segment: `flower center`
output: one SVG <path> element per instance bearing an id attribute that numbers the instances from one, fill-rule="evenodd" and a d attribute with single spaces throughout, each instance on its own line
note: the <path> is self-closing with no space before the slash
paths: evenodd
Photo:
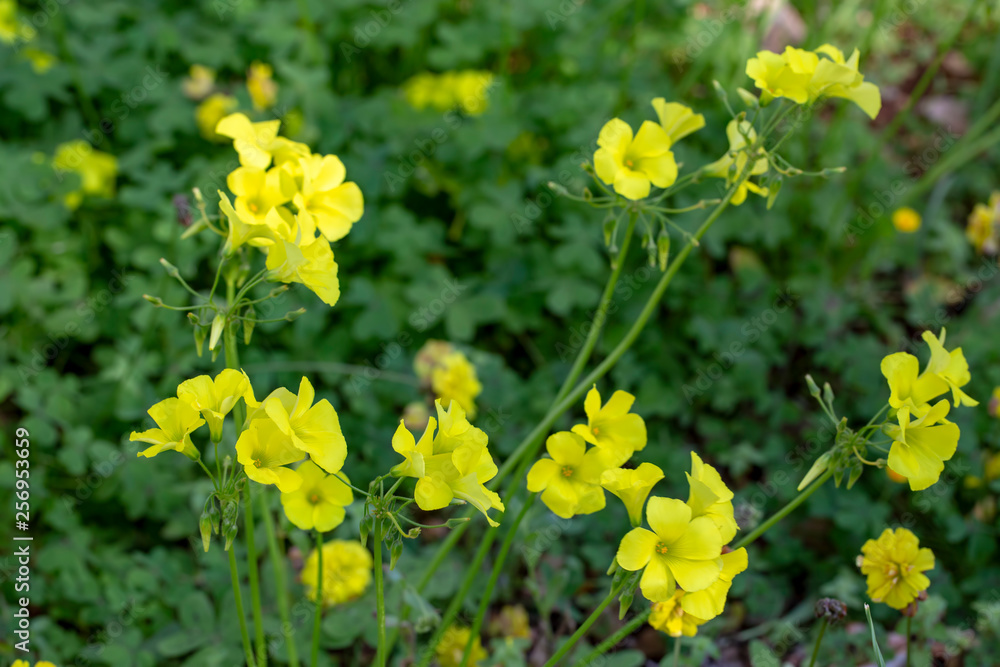
<path id="1" fill-rule="evenodd" d="M 597 435 L 600 433 L 600 429 L 596 426 L 595 425 L 592 429 L 593 434 Z"/>
<path id="2" fill-rule="evenodd" d="M 312 504 L 317 504 L 319 501 L 319 495 L 315 493 L 314 493 L 310 495 L 309 499 Z"/>
<path id="3" fill-rule="evenodd" d="M 263 466 L 262 465 L 261 459 L 257 458 L 258 459 L 253 459 L 253 463 L 255 467 L 259 468 Z"/>
<path id="4" fill-rule="evenodd" d="M 633 160 L 629 159 L 626 159 L 625 161 L 625 165 L 630 168 L 632 168 L 634 165 Z"/>
<path id="5" fill-rule="evenodd" d="M 561 473 L 564 477 L 568 477 L 567 478 L 572 476 L 574 472 L 574 470 L 568 466 L 564 466 L 562 469 Z"/>
<path id="6" fill-rule="evenodd" d="M 247 205 L 250 211 L 255 213 L 258 212 L 258 205 L 255 203 L 251 203 Z"/>
<path id="7" fill-rule="evenodd" d="M 668 553 L 668 546 L 662 542 L 658 542 L 655 547 L 655 552 L 662 555 Z"/>

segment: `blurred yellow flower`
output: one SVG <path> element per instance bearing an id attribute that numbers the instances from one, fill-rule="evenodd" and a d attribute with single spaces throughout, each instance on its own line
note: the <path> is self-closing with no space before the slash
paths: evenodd
<path id="1" fill-rule="evenodd" d="M 528 613 L 522 605 L 504 605 L 490 623 L 490 634 L 508 639 L 531 639 L 532 635 Z"/>
<path id="2" fill-rule="evenodd" d="M 677 589 L 672 596 L 663 601 L 653 602 L 651 607 L 652 611 L 648 621 L 650 626 L 673 637 L 687 636 L 692 637 L 696 635 L 698 627 L 708 621 L 688 613 L 682 608 L 681 603 L 686 594 L 683 590 Z"/>
<path id="3" fill-rule="evenodd" d="M 441 667 L 460 667 L 471 632 L 469 628 L 456 625 L 452 625 L 444 633 L 435 650 L 436 657 Z M 487 658 L 488 654 L 482 647 L 480 638 L 476 637 L 473 641 L 467 665 L 474 667 Z"/>
<path id="4" fill-rule="evenodd" d="M 18 18 L 18 6 L 15 0 L 0 0 L 0 43 L 13 44 L 19 40 L 27 42 L 32 41 L 36 35 L 36 31 L 30 23 L 22 21 Z"/>
<path id="5" fill-rule="evenodd" d="M 32 47 L 26 47 L 21 50 L 21 55 L 29 61 L 35 73 L 42 74 L 49 70 L 52 66 L 58 62 L 54 55 L 40 49 Z"/>
<path id="6" fill-rule="evenodd" d="M 738 526 L 734 518 L 734 510 L 732 502 L 734 494 L 725 484 L 717 470 L 713 467 L 704 463 L 697 453 L 691 452 L 692 470 L 687 476 L 690 490 L 687 503 L 692 511 L 692 517 L 706 516 L 714 522 L 720 533 L 724 544 L 730 543 L 738 530 Z"/>
<path id="7" fill-rule="evenodd" d="M 647 436 L 645 424 L 641 416 L 629 412 L 636 397 L 618 389 L 602 407 L 600 394 L 594 385 L 585 398 L 584 407 L 588 420 L 588 425 L 574 425 L 572 431 L 603 450 L 609 467 L 618 467 L 630 458 L 634 452 L 642 450 L 646 444 Z"/>
<path id="8" fill-rule="evenodd" d="M 909 207 L 902 207 L 895 210 L 892 215 L 892 222 L 896 230 L 902 233 L 913 233 L 920 229 L 922 220 L 920 214 L 915 210 Z"/>
<path id="9" fill-rule="evenodd" d="M 248 406 L 255 407 L 252 388 L 248 377 L 244 372 L 231 369 L 224 369 L 214 379 L 207 375 L 202 375 L 183 382 L 178 386 L 177 394 L 180 399 L 199 411 L 209 425 L 212 441 L 216 443 L 221 441 L 223 426 L 223 420 L 241 398 L 245 398 Z M 242 428 L 241 424 L 236 426 L 238 431 Z"/>
<path id="10" fill-rule="evenodd" d="M 482 391 L 482 386 L 478 380 L 475 367 L 461 351 L 455 351 L 442 359 L 440 364 L 434 367 L 431 373 L 431 389 L 435 396 L 439 398 L 443 404 L 450 404 L 452 400 L 458 402 L 466 412 L 470 418 L 474 418 L 477 411 L 475 399 Z"/>
<path id="11" fill-rule="evenodd" d="M 929 548 L 920 548 L 918 539 L 912 532 L 904 528 L 893 530 L 886 528 L 877 540 L 869 540 L 861 547 L 862 555 L 858 557 L 858 566 L 867 579 L 868 595 L 874 602 L 882 602 L 897 610 L 904 609 L 929 587 L 930 582 L 924 572 L 933 569 L 935 565 L 934 556 Z"/>
<path id="12" fill-rule="evenodd" d="M 182 88 L 184 95 L 193 100 L 200 100 L 208 96 L 213 91 L 216 74 L 214 70 L 208 67 L 194 63 L 189 69 L 189 74 L 182 82 Z M 211 129 L 214 134 L 214 124 L 211 124 Z"/>
<path id="13" fill-rule="evenodd" d="M 209 141 L 224 142 L 227 138 L 217 132 L 216 128 L 221 120 L 237 108 L 239 102 L 233 97 L 223 93 L 213 93 L 205 99 L 195 108 L 195 119 L 201 136 Z"/>
<path id="14" fill-rule="evenodd" d="M 997 226 L 1000 222 L 1000 192 L 993 192 L 988 204 L 977 203 L 969 216 L 966 229 L 966 236 L 978 253 L 995 254 L 997 250 Z"/>
<path id="15" fill-rule="evenodd" d="M 345 507 L 353 502 L 353 490 L 348 486 L 349 480 L 343 472 L 330 476 L 312 461 L 305 461 L 296 470 L 302 480 L 302 485 L 294 491 L 281 494 L 281 502 L 285 513 L 292 524 L 303 530 L 316 530 L 320 532 L 329 532 L 342 523 L 345 517 Z"/>
<path id="16" fill-rule="evenodd" d="M 323 579 L 322 602 L 325 607 L 347 602 L 360 597 L 369 585 L 372 578 L 373 559 L 371 554 L 359 541 L 330 540 L 323 545 Z M 314 549 L 306 559 L 301 577 L 308 598 L 313 601 L 317 599 L 318 571 L 318 552 Z"/>
<path id="17" fill-rule="evenodd" d="M 606 123 L 600 131 L 597 143 L 599 147 L 594 155 L 594 163 L 597 176 L 605 183 L 612 186 L 617 193 L 630 200 L 639 200 L 649 195 L 651 184 L 664 189 L 676 181 L 678 170 L 671 148 L 671 138 L 660 124 L 644 121 L 637 134 L 633 135 L 631 127 L 621 119 L 615 118 Z"/>
<path id="18" fill-rule="evenodd" d="M 85 140 L 76 140 L 58 145 L 52 163 L 57 172 L 76 172 L 81 180 L 80 189 L 66 195 L 65 202 L 68 208 L 75 209 L 82 203 L 83 195 L 90 195 L 103 198 L 113 198 L 115 193 L 115 183 L 118 171 L 118 162 L 115 156 L 97 150 Z"/>
<path id="19" fill-rule="evenodd" d="M 277 96 L 277 84 L 273 79 L 273 69 L 270 65 L 258 62 L 253 62 L 250 67 L 247 74 L 246 86 L 254 108 L 259 111 L 266 110 L 275 104 Z"/>
<path id="20" fill-rule="evenodd" d="M 627 469 L 617 468 L 606 470 L 602 473 L 600 481 L 603 488 L 617 496 L 625 504 L 632 527 L 641 526 L 643 509 L 647 498 L 655 484 L 664 478 L 664 473 L 658 466 L 644 461 L 636 469 Z"/>
<path id="21" fill-rule="evenodd" d="M 923 490 L 937 482 L 944 467 L 944 462 L 950 459 L 955 453 L 960 435 L 958 426 L 945 420 L 950 408 L 947 400 L 941 400 L 932 407 L 925 408 L 918 412 L 918 418 L 911 421 L 911 410 L 907 407 L 900 408 L 897 413 L 898 425 L 888 425 L 884 427 L 886 434 L 893 439 L 887 461 L 890 469 L 907 478 L 911 491 Z"/>
<path id="22" fill-rule="evenodd" d="M 604 490 L 601 486 L 602 473 L 608 468 L 601 451 L 595 447 L 586 452 L 586 443 L 578 434 L 562 431 L 549 436 L 546 442 L 546 448 L 551 458 L 543 458 L 534 463 L 527 476 L 527 490 L 533 493 L 541 492 L 541 501 L 557 516 L 568 519 L 578 514 L 590 514 L 605 508 Z"/>
<path id="23" fill-rule="evenodd" d="M 404 95 L 410 106 L 417 110 L 430 107 L 443 112 L 457 107 L 469 115 L 478 115 L 484 112 L 488 106 L 488 92 L 494 82 L 494 75 L 487 71 L 468 70 L 438 74 L 423 72 L 408 79 L 402 86 Z"/>
<path id="24" fill-rule="evenodd" d="M 719 579 L 723 564 L 720 559 L 723 542 L 720 533 L 712 520 L 707 517 L 692 518 L 691 507 L 679 500 L 652 496 L 648 501 L 646 511 L 647 521 L 652 529 L 634 528 L 622 539 L 615 559 L 623 569 L 631 571 L 644 570 L 639 585 L 644 596 L 652 602 L 666 601 L 675 595 L 677 585 L 690 592 L 706 589 Z"/>
<path id="25" fill-rule="evenodd" d="M 147 412 L 156 424 L 157 428 L 130 434 L 129 440 L 147 443 L 153 446 L 137 453 L 138 456 L 152 458 L 164 451 L 171 450 L 181 452 L 193 460 L 197 460 L 201 455 L 190 439 L 190 434 L 205 423 L 198 411 L 187 403 L 177 398 L 168 398 L 152 406 Z"/>

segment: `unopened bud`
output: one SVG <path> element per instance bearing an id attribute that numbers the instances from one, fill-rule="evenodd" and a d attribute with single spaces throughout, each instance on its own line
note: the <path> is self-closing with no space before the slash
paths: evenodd
<path id="1" fill-rule="evenodd" d="M 825 618 L 829 624 L 833 624 L 842 621 L 847 616 L 847 608 L 846 604 L 838 600 L 831 598 L 823 598 L 815 604 L 814 611 L 816 618 Z"/>
<path id="2" fill-rule="evenodd" d="M 160 297 L 152 296 L 144 293 L 143 298 L 155 306 L 159 307 L 163 306 L 163 302 Z"/>
<path id="3" fill-rule="evenodd" d="M 818 399 L 820 396 L 820 389 L 811 376 L 807 374 L 805 377 L 806 382 L 810 393 L 813 397 Z"/>

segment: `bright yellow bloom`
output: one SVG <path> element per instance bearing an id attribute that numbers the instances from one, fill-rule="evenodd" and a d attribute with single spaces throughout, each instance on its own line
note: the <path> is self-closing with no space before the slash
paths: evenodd
<path id="1" fill-rule="evenodd" d="M 527 490 L 533 493 L 541 492 L 541 500 L 557 516 L 568 519 L 578 514 L 590 514 L 605 508 L 604 491 L 600 484 L 602 474 L 607 468 L 602 452 L 596 447 L 586 451 L 586 443 L 579 435 L 564 431 L 551 435 L 546 442 L 546 448 L 551 458 L 537 460 L 527 474 Z"/>
<path id="2" fill-rule="evenodd" d="M 682 104 L 674 102 L 666 102 L 664 98 L 660 97 L 652 99 L 652 105 L 658 117 L 660 125 L 669 137 L 672 145 L 684 137 L 704 127 L 705 121 L 703 114 L 695 114 L 692 109 Z"/>
<path id="3" fill-rule="evenodd" d="M 966 236 L 978 253 L 996 254 L 997 250 L 997 242 L 996 231 L 997 225 L 1000 221 L 1000 192 L 993 192 L 988 204 L 977 203 L 969 216 L 966 229 Z"/>
<path id="4" fill-rule="evenodd" d="M 220 211 L 227 219 L 227 239 L 223 249 L 223 254 L 228 256 L 235 252 L 238 248 L 245 244 L 260 246 L 273 244 L 275 240 L 275 234 L 270 226 L 266 224 L 258 224 L 252 219 L 248 222 L 236 212 L 226 194 L 220 190 L 218 192 L 220 199 Z"/>
<path id="5" fill-rule="evenodd" d="M 216 129 L 220 121 L 238 107 L 237 99 L 227 94 L 216 92 L 205 98 L 195 109 L 195 119 L 201 136 L 209 141 L 224 142 L 226 137 L 218 133 Z"/>
<path id="6" fill-rule="evenodd" d="M 303 376 L 297 395 L 284 388 L 277 389 L 261 402 L 259 411 L 250 417 L 256 419 L 262 417 L 261 411 L 275 423 L 279 431 L 289 438 L 292 446 L 308 454 L 313 462 L 330 474 L 335 474 L 341 470 L 347 455 L 347 444 L 340 427 L 338 414 L 326 398 L 314 403 L 315 391 L 308 379 Z"/>
<path id="7" fill-rule="evenodd" d="M 324 606 L 330 606 L 347 602 L 360 597 L 369 585 L 372 578 L 373 559 L 371 554 L 359 541 L 330 540 L 323 545 L 323 582 L 322 601 Z M 314 602 L 317 598 L 318 570 L 318 552 L 314 549 L 306 559 L 301 577 L 302 582 L 306 588 L 307 597 Z"/>
<path id="8" fill-rule="evenodd" d="M 732 185 L 745 169 L 749 159 L 746 148 L 756 140 L 756 132 L 748 121 L 738 124 L 736 120 L 732 120 L 727 125 L 726 132 L 730 147 L 726 155 L 703 168 L 707 176 L 725 178 L 728 185 Z M 754 161 L 747 178 L 736 191 L 729 202 L 733 205 L 740 205 L 746 200 L 748 191 L 762 196 L 768 196 L 768 188 L 762 188 L 750 181 L 749 177 L 763 174 L 767 172 L 769 167 L 767 157 L 761 157 Z M 749 137 L 749 145 L 746 137 Z"/>
<path id="9" fill-rule="evenodd" d="M 767 104 L 773 97 L 785 97 L 799 104 L 805 104 L 809 98 L 808 86 L 811 76 L 811 72 L 795 71 L 786 60 L 784 56 L 767 50 L 757 53 L 755 58 L 749 59 L 746 66 L 746 74 L 753 80 L 756 87 L 763 91 L 761 97 L 762 103 Z"/>
<path id="10" fill-rule="evenodd" d="M 622 539 L 616 557 L 618 563 L 623 569 L 631 571 L 644 570 L 639 584 L 643 595 L 652 602 L 665 601 L 673 596 L 678 585 L 686 591 L 698 591 L 706 589 L 719 579 L 722 566 L 720 558 L 723 543 L 720 533 L 712 520 L 705 516 L 693 518 L 691 508 L 680 500 L 652 496 L 647 503 L 646 516 L 652 531 L 642 528 L 634 528 Z"/>
<path id="11" fill-rule="evenodd" d="M 641 526 L 643 509 L 647 498 L 653 487 L 664 478 L 664 473 L 658 466 L 644 461 L 636 469 L 627 469 L 617 468 L 606 470 L 602 473 L 600 481 L 602 487 L 617 496 L 625 504 L 632 527 Z"/>
<path id="12" fill-rule="evenodd" d="M 442 359 L 440 363 L 431 370 L 431 389 L 435 396 L 441 400 L 442 404 L 450 404 L 453 400 L 459 403 L 466 412 L 469 418 L 474 418 L 477 410 L 475 400 L 482 390 L 482 385 L 478 380 L 475 367 L 461 351 L 453 351 Z"/>
<path id="13" fill-rule="evenodd" d="M 231 369 L 224 369 L 213 379 L 207 375 L 202 375 L 183 382 L 178 387 L 177 394 L 179 398 L 201 412 L 202 416 L 209 425 L 212 441 L 218 443 L 222 438 L 223 420 L 241 398 L 246 398 L 247 405 L 254 407 L 253 391 L 248 377 L 244 372 Z M 237 425 L 238 430 L 243 426 Z"/>
<path id="14" fill-rule="evenodd" d="M 287 283 L 301 283 L 315 293 L 323 302 L 332 307 L 338 302 L 340 294 L 338 269 L 331 246 L 326 240 L 319 239 L 303 247 L 281 239 L 270 248 L 266 262 L 267 268 L 275 273 L 268 280 Z"/>
<path id="15" fill-rule="evenodd" d="M 11 666 L 12 667 L 31 667 L 29 662 L 25 660 L 15 660 Z M 53 662 L 45 661 L 40 661 L 35 663 L 35 667 L 56 667 Z"/>
<path id="16" fill-rule="evenodd" d="M 919 548 L 919 540 L 912 532 L 904 528 L 893 530 L 886 528 L 877 540 L 868 540 L 862 547 L 862 555 L 858 557 L 858 565 L 862 573 L 867 576 L 868 595 L 874 602 L 882 602 L 897 610 L 904 609 L 929 587 L 930 581 L 923 572 L 933 569 L 935 565 L 934 556 L 930 548 Z"/>
<path id="17" fill-rule="evenodd" d="M 725 484 L 717 470 L 704 462 L 696 453 L 692 451 L 692 472 L 686 475 L 690 489 L 687 503 L 691 508 L 693 517 L 706 516 L 714 522 L 720 533 L 724 544 L 730 543 L 738 530 L 738 526 L 734 518 L 734 510 L 732 501 L 734 494 Z"/>
<path id="18" fill-rule="evenodd" d="M 614 393 L 607 403 L 602 406 L 600 394 L 594 385 L 585 398 L 584 408 L 588 419 L 588 425 L 574 425 L 572 431 L 581 436 L 588 442 L 604 450 L 609 467 L 618 467 L 630 458 L 634 452 L 642 450 L 646 446 L 647 437 L 645 423 L 640 415 L 628 413 L 636 397 L 620 389 Z"/>
<path id="19" fill-rule="evenodd" d="M 190 434 L 205 423 L 197 410 L 178 398 L 168 398 L 152 406 L 147 412 L 156 424 L 157 428 L 139 432 L 131 432 L 129 440 L 147 443 L 153 445 L 136 455 L 151 458 L 164 451 L 171 450 L 181 452 L 193 460 L 197 460 L 201 455 L 190 439 Z"/>
<path id="20" fill-rule="evenodd" d="M 710 620 L 720 615 L 724 610 L 726 599 L 734 578 L 748 568 L 748 555 L 745 547 L 720 555 L 721 567 L 718 580 L 704 590 L 695 592 L 686 592 L 680 604 L 686 613 L 706 620 Z"/>
<path id="21" fill-rule="evenodd" d="M 246 86 L 254 108 L 259 111 L 267 109 L 273 106 L 277 97 L 277 85 L 273 78 L 273 70 L 270 65 L 257 62 L 253 62 L 250 67 L 247 74 Z"/>
<path id="22" fill-rule="evenodd" d="M 239 156 L 240 164 L 247 167 L 253 167 L 259 169 L 266 169 L 272 161 L 272 154 L 281 143 L 276 141 L 280 122 L 276 120 L 252 123 L 247 116 L 241 113 L 234 113 L 221 119 L 216 126 L 216 132 L 220 135 L 234 139 L 233 145 Z"/>
<path id="23" fill-rule="evenodd" d="M 346 170 L 340 159 L 335 155 L 312 155 L 299 159 L 302 177 L 301 190 L 295 194 L 294 202 L 299 211 L 305 211 L 314 218 L 316 226 L 327 240 L 333 242 L 341 239 L 349 233 L 354 223 L 358 221 L 363 214 L 363 196 L 357 185 L 352 182 L 345 182 Z"/>
<path id="24" fill-rule="evenodd" d="M 814 51 L 829 58 L 820 58 L 810 83 L 813 100 L 822 97 L 837 97 L 847 99 L 855 103 L 872 119 L 876 118 L 881 108 L 881 98 L 879 88 L 870 82 L 865 82 L 863 75 L 859 71 L 859 50 L 855 48 L 850 58 L 845 60 L 843 53 L 833 45 L 825 44 Z"/>
<path id="25" fill-rule="evenodd" d="M 920 229 L 922 220 L 921 215 L 915 210 L 909 207 L 904 206 L 895 210 L 892 215 L 892 223 L 897 231 L 904 233 L 913 233 Z"/>
<path id="26" fill-rule="evenodd" d="M 236 196 L 234 207 L 242 220 L 249 224 L 265 224 L 266 216 L 272 209 L 291 201 L 295 193 L 295 184 L 292 176 L 286 168 L 276 167 L 267 170 L 250 167 L 238 167 L 227 176 L 227 185 Z"/>
<path id="27" fill-rule="evenodd" d="M 441 667 L 460 667 L 471 632 L 469 628 L 456 625 L 452 625 L 444 633 L 435 650 L 437 660 Z M 480 640 L 477 636 L 473 641 L 467 665 L 474 667 L 489 657 L 487 653 L 483 648 Z"/>
<path id="28" fill-rule="evenodd" d="M 115 184 L 118 171 L 118 162 L 115 156 L 97 150 L 85 140 L 76 140 L 61 144 L 57 147 L 52 163 L 57 172 L 74 171 L 80 176 L 80 189 L 66 195 L 65 202 L 68 208 L 75 209 L 82 203 L 83 195 L 90 195 L 103 198 L 113 198 L 115 193 Z"/>
<path id="29" fill-rule="evenodd" d="M 306 461 L 295 470 L 302 479 L 302 485 L 295 491 L 281 494 L 281 502 L 286 515 L 293 525 L 303 530 L 315 529 L 320 532 L 329 532 L 342 523 L 345 517 L 345 507 L 353 503 L 353 491 L 348 485 L 349 480 L 343 472 L 330 476 L 312 461 Z"/>
<path id="30" fill-rule="evenodd" d="M 649 195 L 651 184 L 664 189 L 676 181 L 678 170 L 671 148 L 671 138 L 659 124 L 648 121 L 644 122 L 635 136 L 630 126 L 620 119 L 614 118 L 606 123 L 601 130 L 597 142 L 599 147 L 594 155 L 594 163 L 597 176 L 605 183 L 612 186 L 617 193 L 630 200 L 639 200 Z"/>
<path id="31" fill-rule="evenodd" d="M 952 400 L 955 406 L 963 406 L 974 407 L 980 403 L 963 392 L 960 388 L 966 385 L 971 379 L 968 364 L 960 347 L 950 351 L 944 348 L 946 331 L 943 327 L 939 337 L 935 337 L 930 331 L 924 331 L 921 336 L 930 348 L 931 354 L 925 373 L 935 375 L 943 380 L 952 393 Z"/>
<path id="32" fill-rule="evenodd" d="M 289 438 L 281 431 L 276 423 L 268 418 L 256 418 L 251 421 L 248 428 L 241 433 L 236 443 L 237 459 L 243 466 L 248 478 L 261 484 L 275 484 L 281 493 L 290 493 L 302 486 L 302 479 L 298 472 L 286 467 L 305 458 L 303 451 L 293 446 Z"/>
<path id="33" fill-rule="evenodd" d="M 887 461 L 890 469 L 907 478 L 911 490 L 917 491 L 925 489 L 937 482 L 944 467 L 944 462 L 950 459 L 955 453 L 960 435 L 959 426 L 945 420 L 950 408 L 947 400 L 941 400 L 932 407 L 922 409 L 915 420 L 911 421 L 911 411 L 909 407 L 900 408 L 896 416 L 900 424 L 884 426 L 886 432 L 893 440 Z"/>
<path id="34" fill-rule="evenodd" d="M 951 390 L 954 405 L 974 406 L 979 404 L 960 389 L 970 381 L 971 376 L 961 348 L 949 351 L 944 348 L 946 330 L 942 328 L 939 339 L 927 330 L 921 335 L 932 351 L 925 371 L 918 375 L 919 363 L 916 357 L 904 351 L 888 355 L 882 360 L 881 369 L 890 387 L 889 405 L 894 408 L 909 407 L 913 413 L 926 407 L 931 400 Z"/>
<path id="35" fill-rule="evenodd" d="M 200 100 L 208 96 L 213 91 L 216 74 L 214 70 L 208 67 L 194 63 L 189 69 L 189 75 L 182 82 L 182 88 L 184 95 L 193 100 Z M 214 123 L 211 128 L 214 134 Z"/>
<path id="36" fill-rule="evenodd" d="M 484 514 L 491 526 L 500 525 L 488 515 L 488 509 L 497 509 L 503 512 L 505 508 L 498 494 L 486 488 L 483 484 L 495 476 L 498 470 L 488 450 L 488 436 L 466 419 L 466 414 L 457 401 L 453 401 L 446 412 L 443 407 L 439 399 L 435 403 L 438 419 L 430 418 L 425 432 L 417 442 L 401 420 L 392 442 L 392 448 L 406 460 L 392 469 L 392 475 L 417 478 L 414 496 L 418 506 L 425 511 L 441 509 L 456 499 L 466 501 Z"/>
<path id="37" fill-rule="evenodd" d="M 652 603 L 652 610 L 648 622 L 650 626 L 673 637 L 687 636 L 692 637 L 696 635 L 698 627 L 708 621 L 707 619 L 698 618 L 683 609 L 681 603 L 687 595 L 683 590 L 677 589 L 672 596 L 665 600 Z"/>

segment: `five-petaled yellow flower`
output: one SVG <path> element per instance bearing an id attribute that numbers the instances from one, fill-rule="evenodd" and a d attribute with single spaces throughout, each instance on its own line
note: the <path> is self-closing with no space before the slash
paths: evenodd
<path id="1" fill-rule="evenodd" d="M 603 488 L 617 496 L 625 504 L 632 527 L 637 527 L 641 525 L 643 509 L 647 498 L 655 484 L 664 478 L 664 472 L 657 466 L 648 462 L 644 462 L 634 469 L 615 468 L 603 471 L 600 482 Z"/>
<path id="2" fill-rule="evenodd" d="M 342 472 L 335 475 L 329 475 L 312 461 L 306 461 L 295 470 L 302 480 L 301 486 L 294 491 L 281 494 L 281 502 L 286 515 L 293 525 L 303 530 L 316 530 L 320 532 L 329 532 L 342 523 L 345 517 L 345 507 L 351 504 L 353 497 L 352 489 L 348 486 L 349 480 Z"/>
<path id="3" fill-rule="evenodd" d="M 723 544 L 721 536 L 714 522 L 706 516 L 692 518 L 692 510 L 684 501 L 653 496 L 647 503 L 646 516 L 651 529 L 634 528 L 622 539 L 616 557 L 618 563 L 623 569 L 631 571 L 644 570 L 639 584 L 643 595 L 652 602 L 666 601 L 673 596 L 678 585 L 686 591 L 698 591 L 706 589 L 719 579 L 722 568 L 720 557 Z"/>
<path id="4" fill-rule="evenodd" d="M 671 148 L 671 138 L 660 124 L 645 120 L 635 135 L 629 125 L 621 119 L 615 118 L 606 123 L 599 133 L 598 148 L 594 155 L 594 163 L 597 176 L 605 183 L 613 186 L 615 192 L 630 200 L 639 200 L 649 195 L 651 184 L 664 189 L 676 181 L 678 170 Z"/>
<path id="5" fill-rule="evenodd" d="M 292 445 L 291 441 L 272 420 L 265 418 L 258 418 L 251 421 L 248 428 L 241 433 L 236 443 L 237 461 L 241 463 L 248 478 L 261 484 L 275 484 L 281 493 L 291 493 L 302 486 L 302 479 L 298 472 L 286 466 L 305 459 L 305 453 Z"/>
<path id="6" fill-rule="evenodd" d="M 223 420 L 241 398 L 245 400 L 249 407 L 257 407 L 249 379 L 244 372 L 231 369 L 224 369 L 214 379 L 207 375 L 202 375 L 183 382 L 178 387 L 177 394 L 180 399 L 199 411 L 209 426 L 212 442 L 219 443 L 222 437 Z M 241 423 L 236 429 L 242 428 Z"/>
<path id="7" fill-rule="evenodd" d="M 645 423 L 641 416 L 629 412 L 636 397 L 627 392 L 619 390 L 602 406 L 600 394 L 594 385 L 585 398 L 584 407 L 589 422 L 586 426 L 579 424 L 572 427 L 572 431 L 598 447 L 604 452 L 608 467 L 618 467 L 630 458 L 634 452 L 642 450 L 646 446 L 647 436 Z"/>
<path id="8" fill-rule="evenodd" d="M 178 398 L 172 397 L 159 402 L 149 409 L 148 413 L 156 424 L 157 428 L 130 434 L 130 441 L 140 441 L 153 445 L 136 455 L 151 458 L 164 451 L 171 450 L 181 452 L 193 460 L 197 460 L 201 455 L 190 439 L 190 434 L 205 423 L 199 411 L 186 402 Z"/>
<path id="9" fill-rule="evenodd" d="M 885 425 L 884 430 L 893 440 L 887 461 L 889 469 L 907 478 L 911 491 L 923 490 L 937 482 L 944 467 L 944 462 L 950 459 L 955 453 L 960 435 L 959 426 L 946 420 L 951 405 L 945 400 L 941 400 L 933 406 L 920 409 L 917 413 L 917 418 L 911 421 L 911 408 L 901 407 L 896 414 L 898 425 Z"/>
<path id="10" fill-rule="evenodd" d="M 578 514 L 590 514 L 605 508 L 605 497 L 601 482 L 602 474 L 607 468 L 601 450 L 595 447 L 587 451 L 585 440 L 575 433 L 563 431 L 551 435 L 546 442 L 546 448 L 551 458 L 537 460 L 528 473 L 526 486 L 531 493 L 541 492 L 542 502 L 557 516 L 568 519 Z"/>
<path id="11" fill-rule="evenodd" d="M 924 572 L 933 569 L 936 563 L 931 549 L 919 547 L 919 540 L 912 532 L 904 528 L 898 528 L 894 531 L 886 528 L 877 540 L 868 540 L 862 547 L 862 555 L 858 557 L 858 565 L 862 573 L 867 576 L 868 594 L 873 601 L 882 602 L 897 610 L 904 609 L 929 587 L 930 582 Z"/>
<path id="12" fill-rule="evenodd" d="M 704 463 L 697 453 L 691 452 L 692 470 L 687 476 L 690 489 L 687 503 L 691 508 L 693 517 L 706 516 L 714 522 L 720 533 L 724 544 L 730 542 L 738 530 L 738 526 L 734 518 L 734 510 L 732 502 L 734 494 L 725 484 L 717 470 L 713 467 Z"/>
<path id="13" fill-rule="evenodd" d="M 882 360 L 881 370 L 888 382 L 890 389 L 889 405 L 894 408 L 909 407 L 913 413 L 926 408 L 930 401 L 950 390 L 955 406 L 974 406 L 979 404 L 961 390 L 971 379 L 968 364 L 960 347 L 948 352 L 944 347 L 946 330 L 942 329 L 939 338 L 926 330 L 921 336 L 930 348 L 931 355 L 924 373 L 919 373 L 919 363 L 916 357 L 906 352 L 899 352 L 888 355 Z"/>
<path id="14" fill-rule="evenodd" d="M 297 395 L 284 388 L 279 388 L 262 401 L 257 413 L 252 417 L 259 418 L 261 411 L 273 421 L 279 432 L 288 438 L 292 446 L 310 456 L 311 460 L 327 472 L 333 474 L 340 471 L 346 458 L 347 445 L 339 424 L 339 418 L 333 406 L 325 399 L 314 403 L 315 391 L 307 378 L 303 377 Z"/>

